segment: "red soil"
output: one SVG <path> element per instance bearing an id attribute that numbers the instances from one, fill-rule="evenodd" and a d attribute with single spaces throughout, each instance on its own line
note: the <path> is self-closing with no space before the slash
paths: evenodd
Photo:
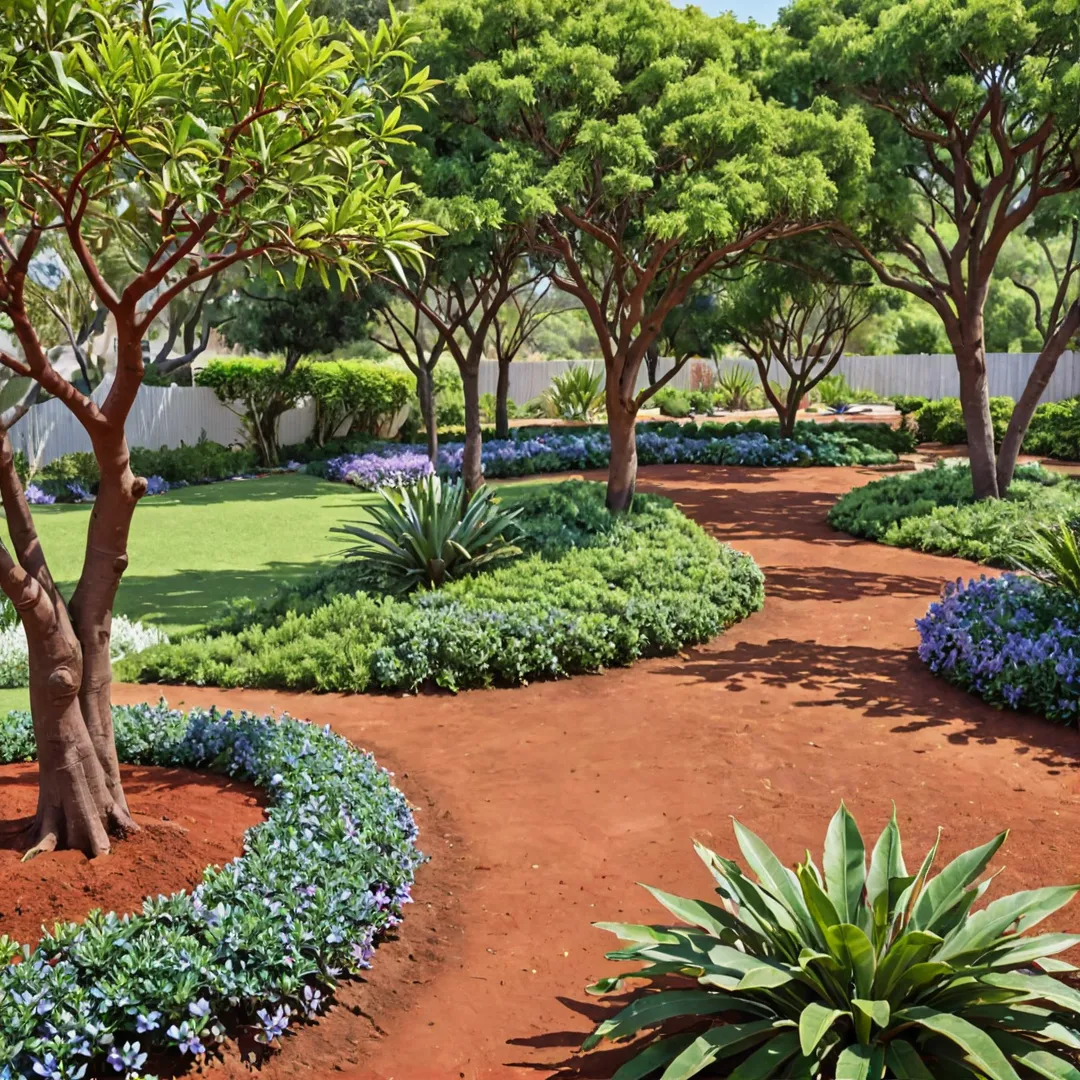
<path id="1" fill-rule="evenodd" d="M 56 921 L 78 921 L 95 908 L 125 913 L 139 910 L 146 896 L 171 893 L 198 884 L 207 865 L 226 863 L 242 852 L 244 830 L 262 821 L 263 796 L 256 787 L 222 777 L 176 769 L 121 766 L 124 788 L 140 831 L 114 843 L 112 854 L 92 860 L 75 851 L 57 852 L 22 863 L 20 837 L 32 820 L 37 800 L 37 764 L 0 766 L 0 931 L 23 943 L 37 943 L 43 925 L 50 929 Z"/>
<path id="2" fill-rule="evenodd" d="M 661 467 L 642 470 L 641 487 L 670 495 L 715 535 L 753 554 L 768 576 L 765 608 L 709 645 L 596 676 L 510 689 L 412 697 L 305 695 L 163 687 L 171 702 L 285 710 L 333 727 L 375 753 L 418 807 L 422 848 L 430 855 L 398 940 L 380 947 L 369 981 L 346 988 L 340 1005 L 269 1060 L 259 1075 L 267 1079 L 343 1076 L 348 1080 L 578 1076 L 611 1077 L 616 1064 L 605 1052 L 582 1059 L 573 1052 L 608 1004 L 583 994 L 585 983 L 616 970 L 601 954 L 614 940 L 589 926 L 593 920 L 662 921 L 667 916 L 635 882 L 645 881 L 684 895 L 709 896 L 710 880 L 692 851 L 692 836 L 736 858 L 729 816 L 735 814 L 793 864 L 808 846 L 819 854 L 828 819 L 844 798 L 867 834 L 876 835 L 896 801 L 910 859 L 920 857 L 943 824 L 945 858 L 1011 825 L 994 894 L 1080 879 L 1078 735 L 1036 718 L 996 711 L 930 675 L 916 657 L 914 623 L 949 578 L 981 572 L 971 564 L 859 542 L 830 530 L 823 519 L 837 495 L 874 477 L 870 470 Z M 234 1055 L 205 1069 L 218 1080 L 251 1075 Z M 118 686 L 119 700 L 156 699 L 157 688 Z M 1050 928 L 1076 927 L 1077 912 L 1067 909 Z"/>

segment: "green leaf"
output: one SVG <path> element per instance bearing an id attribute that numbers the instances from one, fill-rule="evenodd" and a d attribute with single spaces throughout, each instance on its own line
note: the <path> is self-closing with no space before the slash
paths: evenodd
<path id="1" fill-rule="evenodd" d="M 904 1040 L 894 1039 L 888 1045 L 886 1056 L 886 1065 L 891 1075 L 906 1080 L 935 1080 L 934 1076 L 926 1066 L 919 1054 L 912 1044 Z"/>
<path id="2" fill-rule="evenodd" d="M 921 1026 L 952 1041 L 964 1052 L 965 1059 L 984 1072 L 990 1080 L 1021 1080 L 993 1040 L 987 1033 L 961 1017 L 923 1006 L 916 1006 L 896 1013 L 893 1020 L 900 1023 L 910 1022 Z"/>
<path id="3" fill-rule="evenodd" d="M 903 860 L 901 840 L 894 803 L 892 815 L 889 822 L 879 837 L 873 849 L 866 881 L 867 901 L 872 907 L 878 897 L 882 895 L 888 897 L 890 880 L 907 876 L 907 871 Z"/>
<path id="4" fill-rule="evenodd" d="M 799 1039 L 801 1052 L 805 1056 L 810 1056 L 826 1033 L 839 1018 L 851 1014 L 843 1010 L 832 1008 L 814 1002 L 804 1006 L 799 1019 Z"/>
<path id="5" fill-rule="evenodd" d="M 670 894 L 648 885 L 643 885 L 655 898 L 678 919 L 691 925 L 697 926 L 718 937 L 725 937 L 725 930 L 737 929 L 738 921 L 730 913 L 715 905 Z"/>
<path id="6" fill-rule="evenodd" d="M 1051 1053 L 1041 1050 L 1034 1050 L 1024 1054 L 1015 1054 L 1014 1059 L 1047 1080 L 1080 1080 L 1080 1069 L 1071 1063 Z"/>
<path id="7" fill-rule="evenodd" d="M 693 1042 L 696 1036 L 691 1033 L 676 1035 L 653 1043 L 640 1054 L 620 1067 L 613 1076 L 613 1080 L 640 1080 L 653 1074 L 656 1070 L 669 1064 L 687 1047 Z"/>
<path id="8" fill-rule="evenodd" d="M 729 1075 L 728 1080 L 770 1080 L 799 1050 L 799 1037 L 796 1032 L 788 1030 L 782 1032 L 771 1039 L 738 1065 Z"/>
<path id="9" fill-rule="evenodd" d="M 662 1080 L 682 1080 L 694 1076 L 719 1059 L 740 1051 L 765 1037 L 769 1031 L 774 1030 L 772 1021 L 764 1020 L 743 1024 L 728 1024 L 714 1027 L 698 1037 L 674 1059 L 662 1075 Z"/>
<path id="10" fill-rule="evenodd" d="M 807 909 L 795 875 L 783 865 L 767 845 L 755 834 L 734 818 L 733 824 L 738 844 L 749 866 L 758 877 L 763 886 L 769 890 L 775 898 L 786 904 L 793 917 L 807 932 L 816 933 L 816 928 Z"/>
<path id="11" fill-rule="evenodd" d="M 847 812 L 846 805 L 842 804 L 830 822 L 826 837 L 822 868 L 826 884 L 826 892 L 833 903 L 842 922 L 855 923 L 865 883 L 865 848 L 854 818 Z"/>
<path id="12" fill-rule="evenodd" d="M 864 932 L 853 924 L 845 923 L 827 929 L 825 933 L 827 946 L 834 956 L 848 971 L 855 984 L 856 996 L 863 997 L 870 997 L 874 981 L 876 959 L 872 944 Z"/>
<path id="13" fill-rule="evenodd" d="M 706 1016 L 730 1010 L 742 1010 L 742 1000 L 727 995 L 704 990 L 671 990 L 643 995 L 615 1015 L 601 1022 L 583 1043 L 582 1050 L 589 1050 L 605 1039 L 616 1040 L 630 1037 L 642 1028 L 659 1024 L 674 1017 L 692 1015 Z"/>
<path id="14" fill-rule="evenodd" d="M 884 1048 L 880 1046 L 873 1047 L 860 1044 L 847 1046 L 840 1054 L 836 1065 L 835 1080 L 880 1080 L 884 1063 Z"/>
<path id="15" fill-rule="evenodd" d="M 596 922 L 593 926 L 611 933 L 625 941 L 639 943 L 652 942 L 670 944 L 677 944 L 680 939 L 674 934 L 660 927 L 637 924 L 606 922 Z"/>
<path id="16" fill-rule="evenodd" d="M 873 997 L 881 998 L 888 997 L 893 987 L 910 967 L 925 960 L 942 941 L 938 935 L 922 931 L 909 931 L 896 939 L 879 963 L 873 985 Z"/>
<path id="17" fill-rule="evenodd" d="M 1049 975 L 1026 975 L 1018 973 L 995 973 L 982 976 L 980 980 L 985 985 L 1024 994 L 1028 1000 L 1045 1000 L 1074 1013 L 1080 1013 L 1080 992 Z"/>
<path id="18" fill-rule="evenodd" d="M 967 887 L 981 874 L 1009 835 L 1007 829 L 982 846 L 963 853 L 950 862 L 941 872 L 928 882 L 918 897 L 912 910 L 911 925 L 914 929 L 933 930 L 935 922 L 961 900 Z"/>
<path id="19" fill-rule="evenodd" d="M 873 1000 L 858 998 L 853 998 L 852 1003 L 853 1007 L 875 1023 L 879 1027 L 884 1028 L 888 1026 L 891 1009 L 887 1000 Z"/>

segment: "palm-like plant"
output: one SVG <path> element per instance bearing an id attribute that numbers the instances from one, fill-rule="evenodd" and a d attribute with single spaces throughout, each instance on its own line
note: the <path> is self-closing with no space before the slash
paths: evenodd
<path id="1" fill-rule="evenodd" d="M 587 366 L 573 365 L 564 373 L 553 377 L 551 385 L 541 397 L 544 412 L 547 417 L 569 420 L 588 420 L 601 411 L 605 405 L 603 373 L 593 373 Z"/>
<path id="2" fill-rule="evenodd" d="M 1012 560 L 1016 566 L 1037 578 L 1066 591 L 1075 597 L 1080 597 L 1080 541 L 1078 537 L 1078 523 L 1060 519 L 1052 525 L 1035 525 L 1017 539 L 1012 554 Z"/>
<path id="3" fill-rule="evenodd" d="M 373 524 L 345 524 L 330 531 L 357 538 L 362 542 L 344 553 L 349 557 L 365 559 L 383 570 L 405 590 L 422 583 L 435 589 L 450 579 L 476 570 L 490 562 L 517 554 L 521 551 L 504 536 L 521 511 L 500 508 L 491 488 L 483 486 L 468 500 L 462 479 L 444 484 L 436 474 L 423 479 L 410 488 L 378 490 L 376 504 L 369 509 Z"/>
<path id="4" fill-rule="evenodd" d="M 718 378 L 715 390 L 715 399 L 722 407 L 734 412 L 749 411 L 761 405 L 762 397 L 754 372 L 740 365 L 726 368 Z"/>
<path id="5" fill-rule="evenodd" d="M 736 838 L 756 881 L 745 875 L 737 864 L 697 845 L 698 853 L 718 883 L 719 904 L 684 899 L 650 888 L 652 895 L 686 926 L 598 924 L 629 944 L 608 955 L 611 960 L 647 962 L 645 968 L 597 983 L 589 992 L 606 993 L 620 988 L 626 978 L 669 981 L 681 975 L 697 981 L 697 988 L 650 990 L 597 1028 L 584 1044 L 587 1050 L 605 1039 L 624 1039 L 677 1018 L 684 1028 L 677 1034 L 656 1033 L 642 1052 L 614 1074 L 614 1080 L 632 1080 L 661 1074 L 664 1080 L 684 1080 L 728 1058 L 729 1080 L 767 1080 L 771 1077 L 829 1080 L 1013 1080 L 1035 1076 L 1059 1080 L 1080 1077 L 1075 1061 L 1080 1045 L 1080 993 L 1047 973 L 1075 970 L 1054 956 L 1080 942 L 1080 936 L 1054 932 L 1026 938 L 1024 933 L 1069 902 L 1080 886 L 1035 889 L 1000 898 L 972 913 L 993 878 L 975 884 L 1008 834 L 962 854 L 931 878 L 938 840 L 912 875 L 905 866 L 895 813 L 875 845 L 867 868 L 864 844 L 854 820 L 842 804 L 828 828 L 821 871 L 809 857 L 792 872 L 750 830 L 735 822 Z M 687 1031 L 687 1020 L 703 1021 Z"/>

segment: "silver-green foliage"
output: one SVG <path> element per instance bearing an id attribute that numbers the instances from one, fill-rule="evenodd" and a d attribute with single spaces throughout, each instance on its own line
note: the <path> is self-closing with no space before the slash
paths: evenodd
<path id="1" fill-rule="evenodd" d="M 589 366 L 572 365 L 566 372 L 553 377 L 550 387 L 541 396 L 543 412 L 547 417 L 579 421 L 589 420 L 603 409 L 605 403 L 604 388 L 604 377 L 602 372 L 593 373 Z"/>
<path id="2" fill-rule="evenodd" d="M 1079 942 L 1080 936 L 1062 933 L 1024 934 L 1068 902 L 1080 886 L 1033 889 L 997 899 L 973 912 L 994 876 L 976 884 L 1008 834 L 962 854 L 931 877 L 940 836 L 913 874 L 905 866 L 895 812 L 868 859 L 856 822 L 842 804 L 829 826 L 820 870 L 810 856 L 792 872 L 747 828 L 735 821 L 736 838 L 754 879 L 735 863 L 697 844 L 698 853 L 716 880 L 720 903 L 690 900 L 648 889 L 684 926 L 599 925 L 628 943 L 608 958 L 646 963 L 644 968 L 598 982 L 589 992 L 606 993 L 621 988 L 626 978 L 657 980 L 666 985 L 680 975 L 696 981 L 696 988 L 650 989 L 597 1028 L 584 1045 L 588 1050 L 604 1039 L 625 1039 L 660 1026 L 641 1053 L 614 1074 L 614 1080 L 662 1076 L 663 1080 L 682 1080 L 718 1063 L 728 1079 L 913 1080 L 1013 1080 L 1035 1076 L 1059 1080 L 1080 1077 L 1075 1062 L 1080 1040 L 1080 993 L 1051 974 L 1075 969 L 1055 956 Z M 665 1036 L 661 1024 L 678 1018 L 684 1030 Z M 692 1017 L 703 1022 L 685 1030 Z"/>
<path id="3" fill-rule="evenodd" d="M 1076 523 L 1060 518 L 1052 524 L 1037 523 L 1025 532 L 1021 532 L 1015 542 L 1012 559 L 1018 567 L 1053 586 L 1060 588 L 1075 597 L 1080 597 L 1080 539 Z"/>
<path id="4" fill-rule="evenodd" d="M 476 570 L 493 561 L 520 553 L 504 534 L 521 512 L 500 507 L 491 488 L 484 485 L 468 499 L 462 479 L 444 483 L 437 475 L 424 478 L 408 489 L 379 489 L 377 503 L 368 509 L 373 524 L 346 524 L 330 530 L 360 539 L 361 543 L 347 550 L 347 556 L 368 560 L 406 589 L 422 584 L 436 589 L 446 581 Z"/>

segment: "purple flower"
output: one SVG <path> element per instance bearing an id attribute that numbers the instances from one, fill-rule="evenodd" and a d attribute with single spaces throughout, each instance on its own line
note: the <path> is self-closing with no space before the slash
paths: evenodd
<path id="1" fill-rule="evenodd" d="M 268 1045 L 285 1033 L 289 1023 L 290 1011 L 287 1006 L 279 1006 L 275 1013 L 271 1014 L 265 1009 L 258 1010 L 257 1016 L 262 1024 L 262 1031 L 256 1034 L 256 1041 Z"/>
<path id="2" fill-rule="evenodd" d="M 178 1026 L 174 1025 L 170 1026 L 166 1033 L 168 1037 L 176 1042 L 180 1053 L 190 1053 L 194 1055 L 205 1053 L 205 1048 L 199 1036 L 186 1020 Z"/>
<path id="3" fill-rule="evenodd" d="M 432 474 L 434 469 L 426 454 L 412 449 L 407 449 L 391 454 L 374 452 L 331 459 L 326 463 L 326 476 L 333 480 L 341 480 L 366 490 L 374 490 L 381 487 L 402 487 L 411 485 Z"/>
<path id="4" fill-rule="evenodd" d="M 46 492 L 37 485 L 31 482 L 25 487 L 25 495 L 28 503 L 36 505 L 50 505 L 56 503 L 56 497 Z M 48 1075 L 44 1073 L 39 1075 Z"/>
<path id="5" fill-rule="evenodd" d="M 161 1014 L 157 1011 L 152 1011 L 145 1015 L 139 1014 L 136 1019 L 136 1029 L 138 1033 L 144 1033 L 156 1030 L 159 1026 L 159 1022 Z"/>
<path id="6" fill-rule="evenodd" d="M 162 495 L 170 490 L 170 485 L 165 479 L 158 475 L 148 477 L 146 494 L 150 496 Z"/>

